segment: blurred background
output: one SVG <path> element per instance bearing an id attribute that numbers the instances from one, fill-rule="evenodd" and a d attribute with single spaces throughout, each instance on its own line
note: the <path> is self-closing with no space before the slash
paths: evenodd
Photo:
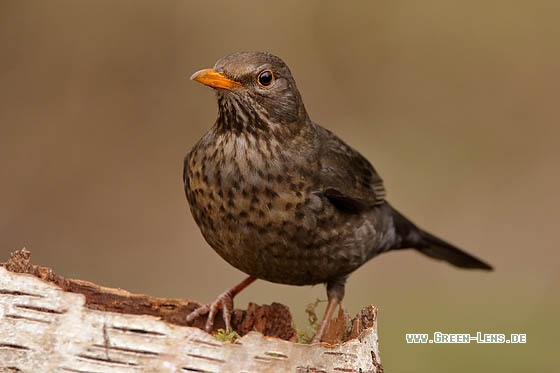
<path id="1" fill-rule="evenodd" d="M 559 168 L 560 3 L 554 0 L 465 2 L 438 0 L 390 2 L 264 1 L 52 1 L 0 1 L 0 261 L 6 261 L 10 252 L 25 246 L 32 251 L 34 263 L 50 266 L 59 274 L 160 297 L 189 298 L 207 302 L 245 276 L 227 264 L 205 243 L 188 210 L 181 179 L 183 156 L 214 122 L 217 110 L 213 91 L 188 80 L 193 71 L 211 66 L 222 56 L 239 50 L 267 50 L 282 57 L 290 66 L 312 119 L 335 132 L 371 160 L 386 182 L 390 202 L 418 224 L 495 265 L 495 272 L 461 271 L 408 250 L 379 256 L 349 277 L 344 304 L 353 315 L 365 304 L 378 304 L 381 357 L 387 372 L 498 372 L 553 371 L 556 363 L 560 279 L 557 249 L 560 177 Z M 299 326 L 306 324 L 305 306 L 318 298 L 326 298 L 324 287 L 291 287 L 259 281 L 236 298 L 236 306 L 277 301 L 289 305 Z M 404 333 L 439 333 L 527 333 L 527 345 L 408 345 Z"/>

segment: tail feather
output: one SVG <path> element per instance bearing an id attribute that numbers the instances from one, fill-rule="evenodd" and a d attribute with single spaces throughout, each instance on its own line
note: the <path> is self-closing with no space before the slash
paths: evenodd
<path id="1" fill-rule="evenodd" d="M 445 261 L 457 267 L 466 268 L 489 270 L 493 269 L 490 265 L 443 240 L 417 227 L 409 220 L 393 208 L 393 217 L 396 233 L 400 240 L 400 244 L 398 248 L 413 248 L 426 255 L 432 258 Z"/>
<path id="2" fill-rule="evenodd" d="M 477 269 L 492 270 L 490 265 L 460 249 L 436 237 L 425 231 L 421 231 L 422 240 L 416 249 L 422 253 L 432 258 L 444 260 L 457 267 Z"/>

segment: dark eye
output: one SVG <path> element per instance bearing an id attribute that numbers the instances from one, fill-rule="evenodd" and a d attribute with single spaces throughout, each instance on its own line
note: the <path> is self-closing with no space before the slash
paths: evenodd
<path id="1" fill-rule="evenodd" d="M 274 77 L 273 76 L 272 72 L 269 70 L 264 70 L 258 75 L 258 79 L 257 80 L 260 86 L 266 87 L 269 86 L 272 82 Z"/>

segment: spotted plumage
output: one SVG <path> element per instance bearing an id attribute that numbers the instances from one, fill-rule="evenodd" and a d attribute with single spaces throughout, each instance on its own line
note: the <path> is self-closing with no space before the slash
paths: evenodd
<path id="1" fill-rule="evenodd" d="M 200 71 L 192 78 L 216 89 L 219 111 L 215 124 L 189 152 L 185 158 L 184 177 L 185 190 L 193 216 L 207 242 L 229 263 L 252 277 L 285 284 L 300 285 L 326 283 L 330 305 L 342 301 L 346 277 L 374 256 L 386 251 L 405 248 L 414 248 L 432 257 L 445 260 L 460 267 L 490 269 L 486 264 L 415 226 L 387 203 L 382 179 L 366 159 L 331 132 L 310 120 L 292 75 L 284 62 L 270 53 L 248 52 L 223 57 L 212 69 Z M 225 308 L 223 299 L 217 302 Z"/>

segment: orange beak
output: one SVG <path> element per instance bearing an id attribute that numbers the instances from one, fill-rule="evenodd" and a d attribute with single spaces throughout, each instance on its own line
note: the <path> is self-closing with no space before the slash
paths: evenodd
<path id="1" fill-rule="evenodd" d="M 190 79 L 198 82 L 210 87 L 224 89 L 232 91 L 235 89 L 243 87 L 240 83 L 235 81 L 228 78 L 222 73 L 217 72 L 213 69 L 204 69 L 194 73 Z"/>

